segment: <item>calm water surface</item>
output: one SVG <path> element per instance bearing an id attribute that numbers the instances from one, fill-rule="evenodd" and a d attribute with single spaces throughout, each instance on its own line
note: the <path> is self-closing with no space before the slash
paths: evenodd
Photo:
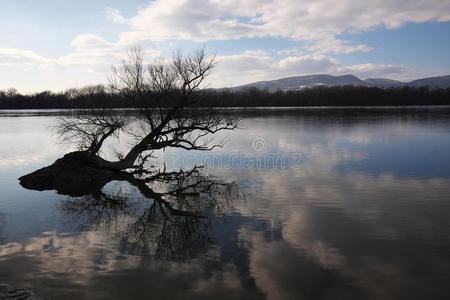
<path id="1" fill-rule="evenodd" d="M 236 182 L 239 190 L 232 199 L 218 199 L 208 208 L 207 218 L 194 226 L 175 222 L 164 228 L 148 219 L 153 202 L 124 182 L 110 182 L 103 189 L 105 193 L 122 197 L 120 208 L 107 203 L 93 203 L 82 197 L 74 198 L 51 191 L 40 192 L 23 189 L 16 178 L 47 165 L 71 149 L 70 145 L 57 143 L 50 126 L 55 124 L 57 112 L 47 113 L 0 112 L 0 281 L 31 289 L 44 299 L 294 299 L 450 299 L 450 108 L 369 109 L 316 109 L 244 111 L 241 129 L 228 134 L 225 148 L 206 154 L 167 151 L 160 154 L 168 163 L 185 166 L 203 162 L 210 166 L 203 171 L 224 182 Z M 127 142 L 121 142 L 116 148 L 127 147 Z"/>

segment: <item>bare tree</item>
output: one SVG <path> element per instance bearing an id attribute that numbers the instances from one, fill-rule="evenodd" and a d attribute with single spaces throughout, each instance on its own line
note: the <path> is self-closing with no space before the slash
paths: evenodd
<path id="1" fill-rule="evenodd" d="M 190 256 L 206 244 L 208 237 L 206 232 L 209 215 L 217 215 L 226 211 L 236 190 L 236 185 L 215 181 L 209 176 L 201 175 L 197 166 L 191 170 L 178 172 L 146 168 L 146 161 L 156 149 L 181 148 L 187 150 L 210 150 L 222 146 L 222 142 L 214 139 L 217 132 L 235 129 L 239 120 L 214 108 L 197 108 L 206 84 L 206 79 L 215 66 L 214 57 L 207 56 L 203 49 L 186 56 L 179 50 L 169 62 L 161 60 L 148 64 L 144 64 L 144 52 L 139 48 L 132 48 L 127 59 L 119 66 L 113 68 L 108 91 L 100 88 L 100 93 L 115 93 L 129 101 L 130 110 L 115 110 L 102 106 L 95 106 L 91 109 L 75 112 L 71 115 L 62 117 L 57 126 L 59 135 L 64 139 L 77 145 L 79 150 L 67 154 L 49 166 L 19 178 L 21 185 L 33 190 L 55 190 L 59 193 L 75 197 L 88 196 L 82 199 L 76 198 L 64 205 L 63 209 L 75 217 L 85 214 L 88 221 L 98 225 L 120 217 L 133 215 L 127 199 L 118 195 L 107 195 L 102 189 L 110 181 L 126 181 L 138 190 L 142 196 L 152 201 L 150 208 L 145 210 L 143 214 L 134 216 L 134 221 L 127 225 L 126 236 L 130 248 L 138 248 L 162 258 Z M 115 161 L 108 161 L 100 155 L 108 140 L 123 134 L 130 135 L 134 141 L 128 150 Z M 89 88 L 82 92 L 99 94 L 99 90 Z"/>
<path id="2" fill-rule="evenodd" d="M 98 168 L 112 170 L 141 169 L 144 162 L 150 152 L 168 147 L 181 148 L 188 150 L 211 150 L 222 145 L 222 141 L 214 142 L 214 135 L 220 131 L 235 129 L 238 122 L 236 118 L 221 113 L 215 108 L 193 108 L 198 102 L 206 86 L 206 79 L 215 66 L 215 57 L 207 55 L 203 48 L 189 55 L 184 55 L 181 51 L 177 51 L 170 62 L 158 60 L 146 65 L 144 59 L 144 51 L 137 47 L 130 49 L 127 59 L 123 61 L 121 65 L 113 68 L 109 81 L 110 92 L 116 93 L 129 100 L 129 105 L 133 112 L 115 112 L 110 109 L 101 108 L 79 113 L 71 117 L 62 117 L 58 126 L 58 131 L 61 137 L 78 145 L 79 149 L 92 165 Z M 99 154 L 106 140 L 121 133 L 128 134 L 134 137 L 135 142 L 126 154 L 121 155 L 117 161 L 109 161 L 103 158 Z M 135 163 L 140 158 L 140 164 Z"/>

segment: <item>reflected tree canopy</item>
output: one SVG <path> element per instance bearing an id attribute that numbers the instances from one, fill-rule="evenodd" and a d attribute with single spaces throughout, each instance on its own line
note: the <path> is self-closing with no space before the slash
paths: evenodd
<path id="1" fill-rule="evenodd" d="M 4 235 L 4 228 L 6 224 L 6 214 L 0 211 L 0 243 L 1 245 L 4 241 L 5 236 Z"/>
<path id="2" fill-rule="evenodd" d="M 90 178 L 91 184 L 85 185 L 84 181 L 75 179 L 71 173 L 67 179 L 60 178 L 45 187 L 59 193 L 74 196 L 66 199 L 60 206 L 61 211 L 68 216 L 70 220 L 81 224 L 81 228 L 92 229 L 108 229 L 113 227 L 121 237 L 121 246 L 125 252 L 141 254 L 144 258 L 154 257 L 164 260 L 183 260 L 194 257 L 206 249 L 210 242 L 209 231 L 212 222 L 218 217 L 229 211 L 233 200 L 240 196 L 238 186 L 234 182 L 226 183 L 205 174 L 199 166 L 187 171 L 172 171 L 160 170 L 138 175 L 124 172 L 116 173 L 117 177 L 111 176 L 108 181 L 105 177 L 99 176 L 95 182 L 94 177 Z M 133 196 L 139 196 L 139 209 L 133 200 L 131 195 L 119 190 L 107 191 L 106 184 L 115 182 L 120 185 L 124 184 L 133 190 Z"/>

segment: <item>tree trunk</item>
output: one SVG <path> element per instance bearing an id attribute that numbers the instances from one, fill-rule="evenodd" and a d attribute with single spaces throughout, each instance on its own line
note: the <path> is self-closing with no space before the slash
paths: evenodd
<path id="1" fill-rule="evenodd" d="M 101 169 L 105 169 L 115 171 L 121 171 L 130 168 L 132 168 L 136 160 L 142 152 L 149 150 L 149 146 L 150 142 L 149 141 L 151 137 L 147 136 L 131 149 L 123 159 L 116 161 L 108 161 L 96 155 L 91 157 L 91 160 L 94 166 Z"/>

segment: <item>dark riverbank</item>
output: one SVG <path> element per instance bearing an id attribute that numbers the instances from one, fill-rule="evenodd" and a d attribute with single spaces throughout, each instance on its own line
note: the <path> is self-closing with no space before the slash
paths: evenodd
<path id="1" fill-rule="evenodd" d="M 431 89 L 427 87 L 413 88 L 409 87 L 391 88 L 386 89 L 374 87 L 358 87 L 352 86 L 328 87 L 324 86 L 299 90 L 271 92 L 252 88 L 240 91 L 220 90 L 206 90 L 193 106 L 198 107 L 310 107 L 323 106 L 327 107 L 336 106 L 417 106 L 440 105 L 450 105 L 450 89 Z M 78 89 L 71 89 L 63 92 L 55 93 L 47 91 L 30 95 L 22 95 L 13 90 L 0 91 L 0 109 L 68 109 L 101 107 L 116 108 L 130 108 L 135 104 L 127 98 L 117 94 L 109 92 L 108 88 L 103 86 L 95 86 Z M 142 96 L 143 102 L 147 98 L 152 100 L 152 94 Z M 167 107 L 171 107 L 170 98 L 166 102 Z"/>

